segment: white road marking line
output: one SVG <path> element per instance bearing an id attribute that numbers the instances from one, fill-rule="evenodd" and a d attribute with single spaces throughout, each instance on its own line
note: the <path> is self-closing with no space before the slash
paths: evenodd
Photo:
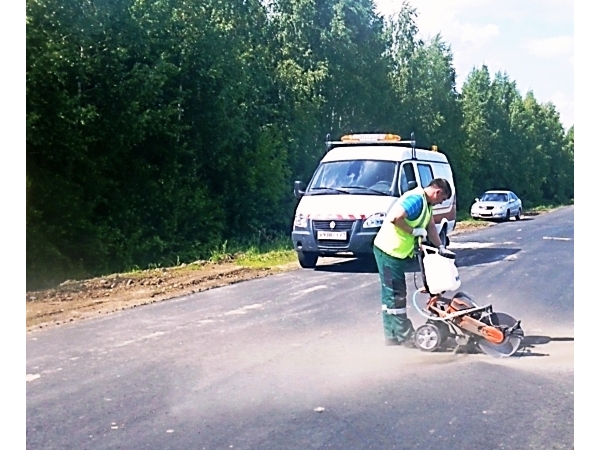
<path id="1" fill-rule="evenodd" d="M 323 289 L 327 289 L 327 286 L 323 285 L 318 285 L 320 286 L 317 286 L 300 291 L 299 291 L 294 294 L 299 295 L 309 293 L 319 290 Z"/>
<path id="2" fill-rule="evenodd" d="M 450 249 L 454 248 L 471 249 L 488 248 L 493 246 L 502 245 L 514 245 L 517 243 L 513 241 L 497 242 L 481 242 L 472 241 L 468 242 L 451 242 L 448 248 Z"/>
<path id="3" fill-rule="evenodd" d="M 551 240 L 566 241 L 570 241 L 574 239 L 570 238 L 560 237 L 555 237 L 545 236 L 542 238 L 545 240 Z"/>
<path id="4" fill-rule="evenodd" d="M 39 374 L 26 374 L 26 382 L 30 382 L 35 380 L 39 378 L 40 378 L 41 375 Z"/>
<path id="5" fill-rule="evenodd" d="M 451 242 L 448 248 L 451 249 L 457 248 L 458 249 L 462 248 L 465 249 L 469 249 L 486 248 L 495 245 L 494 243 L 476 242 Z"/>
<path id="6" fill-rule="evenodd" d="M 238 309 L 229 311 L 224 313 L 225 316 L 230 315 L 241 315 L 246 314 L 249 310 L 262 308 L 263 304 L 258 303 L 260 304 L 256 304 L 248 305 Z"/>
<path id="7" fill-rule="evenodd" d="M 122 342 L 114 345 L 114 347 L 120 347 L 128 345 L 132 343 L 141 341 L 143 340 L 161 336 L 165 334 L 165 332 L 159 331 L 140 337 L 136 339 L 133 339 Z"/>

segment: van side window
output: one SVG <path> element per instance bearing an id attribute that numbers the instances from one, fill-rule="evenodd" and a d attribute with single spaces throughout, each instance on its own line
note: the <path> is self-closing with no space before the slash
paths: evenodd
<path id="1" fill-rule="evenodd" d="M 401 166 L 400 187 L 400 194 L 404 194 L 405 192 L 409 190 L 409 182 L 416 182 L 415 172 L 412 163 L 406 163 Z"/>
<path id="2" fill-rule="evenodd" d="M 429 184 L 433 179 L 433 174 L 431 166 L 427 164 L 417 164 L 417 167 L 419 174 L 421 185 L 424 188 L 428 186 Z"/>

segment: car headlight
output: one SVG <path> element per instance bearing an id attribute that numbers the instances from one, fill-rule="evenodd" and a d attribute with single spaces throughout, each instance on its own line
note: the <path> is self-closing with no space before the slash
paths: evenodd
<path id="1" fill-rule="evenodd" d="M 372 228 L 381 227 L 386 216 L 386 212 L 379 212 L 373 214 L 366 219 L 363 224 L 363 228 Z"/>
<path id="2" fill-rule="evenodd" d="M 308 219 L 302 214 L 296 214 L 295 216 L 294 223 L 294 227 L 297 228 L 307 228 L 308 223 Z"/>

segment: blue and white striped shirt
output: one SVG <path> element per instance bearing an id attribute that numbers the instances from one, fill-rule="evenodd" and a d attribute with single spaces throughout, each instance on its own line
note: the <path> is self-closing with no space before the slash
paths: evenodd
<path id="1" fill-rule="evenodd" d="M 419 216 L 423 208 L 423 196 L 417 193 L 407 195 L 404 199 L 399 199 L 400 206 L 406 211 L 408 220 L 416 220 Z"/>

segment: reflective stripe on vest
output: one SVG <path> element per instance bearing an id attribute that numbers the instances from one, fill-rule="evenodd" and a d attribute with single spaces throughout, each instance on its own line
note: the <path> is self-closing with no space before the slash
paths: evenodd
<path id="1" fill-rule="evenodd" d="M 383 223 L 374 241 L 374 245 L 387 254 L 394 257 L 404 259 L 408 257 L 412 257 L 414 252 L 415 237 L 396 226 L 391 221 L 386 218 Z M 424 190 L 419 187 L 407 192 L 396 201 L 401 202 L 407 196 L 416 194 L 420 194 L 423 199 L 423 207 L 419 216 L 414 220 L 410 220 L 406 219 L 406 223 L 413 228 L 426 228 L 431 218 L 432 212 L 432 208 L 427 202 Z"/>

